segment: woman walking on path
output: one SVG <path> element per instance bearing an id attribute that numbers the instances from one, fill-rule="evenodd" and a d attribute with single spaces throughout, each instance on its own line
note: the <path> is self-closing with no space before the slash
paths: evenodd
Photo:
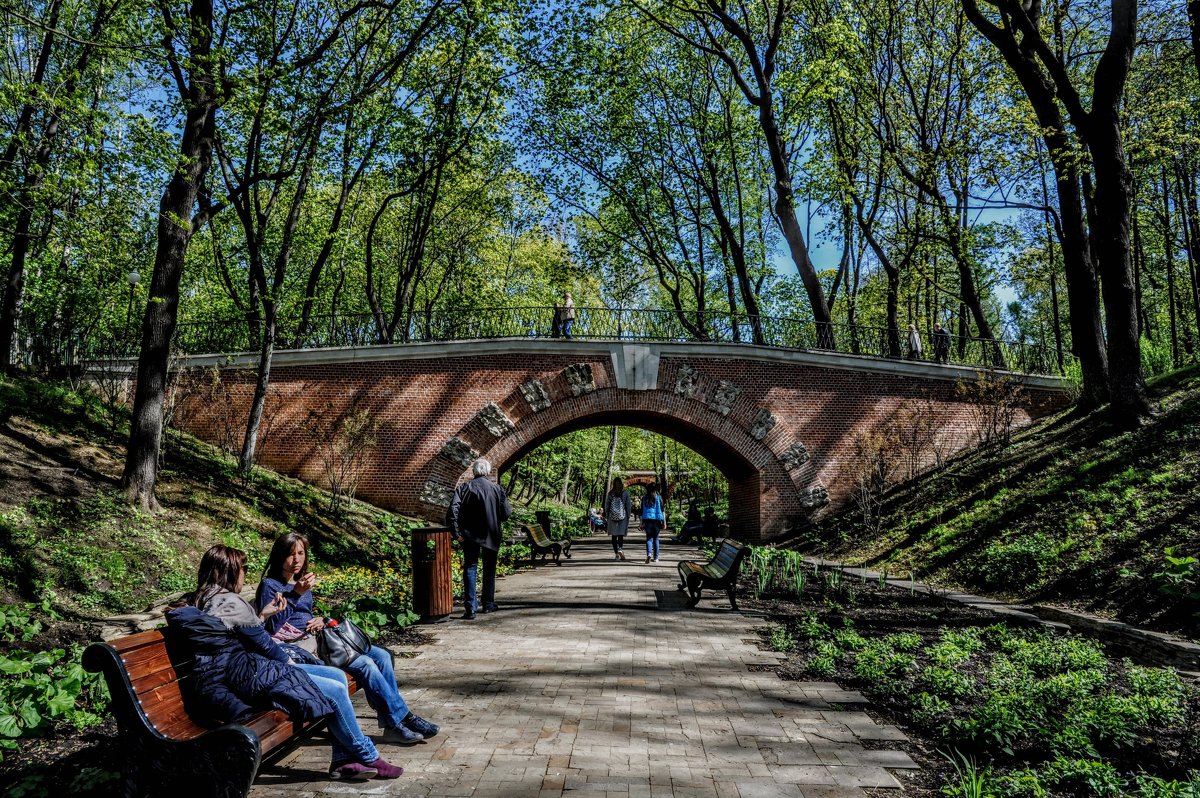
<path id="1" fill-rule="evenodd" d="M 922 356 L 922 344 L 919 332 L 915 324 L 910 323 L 908 329 L 908 360 L 920 360 Z"/>
<path id="2" fill-rule="evenodd" d="M 623 551 L 623 542 L 628 530 L 629 519 L 632 509 L 629 493 L 624 487 L 623 480 L 618 477 L 613 479 L 611 491 L 606 495 L 603 510 L 608 534 L 611 536 L 613 549 L 617 560 L 626 560 Z"/>
<path id="3" fill-rule="evenodd" d="M 665 525 L 665 518 L 662 503 L 657 484 L 650 484 L 642 501 L 641 517 L 643 529 L 646 535 L 646 563 L 659 561 L 660 547 L 659 536 L 660 532 Z"/>

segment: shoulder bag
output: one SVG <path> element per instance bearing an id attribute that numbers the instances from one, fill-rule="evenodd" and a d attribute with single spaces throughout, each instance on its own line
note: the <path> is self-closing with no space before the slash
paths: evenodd
<path id="1" fill-rule="evenodd" d="M 372 645 L 370 638 L 348 618 L 341 621 L 330 620 L 317 637 L 318 656 L 326 664 L 343 669 L 360 656 L 367 653 Z"/>

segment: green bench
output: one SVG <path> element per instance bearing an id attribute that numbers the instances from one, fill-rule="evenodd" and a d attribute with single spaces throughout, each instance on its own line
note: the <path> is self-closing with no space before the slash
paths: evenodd
<path id="1" fill-rule="evenodd" d="M 683 561 L 677 565 L 681 582 L 677 590 L 689 592 L 688 607 L 694 607 L 700 601 L 702 589 L 724 589 L 728 596 L 732 609 L 736 611 L 736 584 L 742 562 L 751 551 L 750 547 L 726 537 L 721 543 L 716 555 L 708 562 Z"/>
<path id="2" fill-rule="evenodd" d="M 545 560 L 546 555 L 553 555 L 555 565 L 561 565 L 560 556 L 571 557 L 570 550 L 573 542 L 569 539 L 560 542 L 550 540 L 545 531 L 540 525 L 523 525 L 522 527 L 531 548 L 531 566 L 536 565 L 536 557 L 541 556 Z"/>

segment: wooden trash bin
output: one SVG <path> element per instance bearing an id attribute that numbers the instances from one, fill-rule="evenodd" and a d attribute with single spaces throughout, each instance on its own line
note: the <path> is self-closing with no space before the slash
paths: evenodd
<path id="1" fill-rule="evenodd" d="M 423 623 L 435 622 L 449 616 L 453 610 L 452 569 L 452 535 L 447 527 L 430 527 L 412 530 L 412 596 L 414 612 L 419 615 Z"/>

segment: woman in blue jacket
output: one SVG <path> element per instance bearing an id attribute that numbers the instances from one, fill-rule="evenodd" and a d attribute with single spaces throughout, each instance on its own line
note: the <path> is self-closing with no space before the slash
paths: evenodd
<path id="1" fill-rule="evenodd" d="M 219 544 L 210 548 L 201 560 L 196 591 L 187 598 L 188 606 L 169 612 L 167 622 L 185 638 L 196 654 L 195 695 L 215 720 L 232 721 L 245 714 L 247 710 L 276 706 L 287 710 L 290 716 L 306 719 L 328 715 L 330 730 L 334 738 L 330 775 L 331 779 L 398 778 L 404 770 L 384 760 L 359 727 L 344 678 L 331 678 L 293 666 L 306 659 L 305 652 L 290 646 L 281 646 L 265 632 L 262 618 L 280 612 L 283 601 L 272 602 L 261 614 L 239 595 L 245 580 L 245 552 Z M 221 640 L 220 627 L 226 630 L 225 640 Z"/>
<path id="2" fill-rule="evenodd" d="M 641 517 L 643 529 L 646 535 L 646 563 L 659 561 L 660 548 L 659 535 L 665 524 L 665 515 L 657 484 L 650 484 L 642 501 Z"/>
<path id="3" fill-rule="evenodd" d="M 316 636 L 325 625 L 325 619 L 314 615 L 313 589 L 316 583 L 315 574 L 309 571 L 308 539 L 295 532 L 280 536 L 272 546 L 264 578 L 257 588 L 255 604 L 261 613 L 276 603 L 281 609 L 265 619 L 266 630 L 278 641 L 290 643 L 316 655 Z M 385 741 L 409 745 L 434 736 L 440 731 L 438 726 L 412 713 L 398 690 L 390 652 L 380 646 L 372 646 L 370 650 L 349 664 L 346 669 L 363 688 L 371 707 L 376 711 Z M 336 670 L 327 665 L 303 666 L 309 673 Z"/>

